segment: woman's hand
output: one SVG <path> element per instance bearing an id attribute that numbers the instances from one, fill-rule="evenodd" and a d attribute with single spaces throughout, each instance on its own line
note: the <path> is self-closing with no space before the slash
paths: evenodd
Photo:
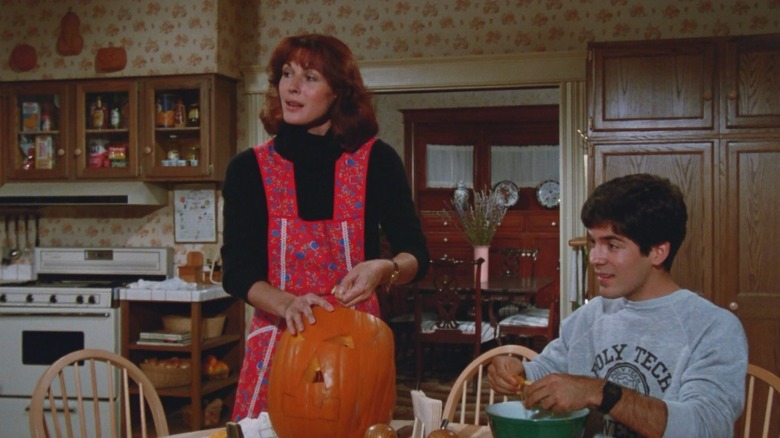
<path id="1" fill-rule="evenodd" d="M 519 376 L 526 377 L 522 363 L 518 358 L 510 356 L 499 356 L 494 358 L 488 369 L 488 380 L 492 388 L 498 393 L 508 395 L 515 395 L 521 392 L 521 384 L 516 377 Z"/>
<path id="2" fill-rule="evenodd" d="M 337 300 L 345 307 L 350 307 L 369 298 L 380 284 L 388 267 L 389 260 L 384 259 L 375 259 L 362 262 L 356 265 L 342 280 L 339 284 L 335 286 L 333 292 Z"/>
<path id="3" fill-rule="evenodd" d="M 329 311 L 334 311 L 333 306 L 325 299 L 313 293 L 308 293 L 301 296 L 296 296 L 288 295 L 292 298 L 285 307 L 282 315 L 285 319 L 287 326 L 289 332 L 293 335 L 304 330 L 304 326 L 303 318 L 305 318 L 309 324 L 314 324 L 316 321 L 313 314 L 312 307 L 316 305 L 324 308 Z"/>

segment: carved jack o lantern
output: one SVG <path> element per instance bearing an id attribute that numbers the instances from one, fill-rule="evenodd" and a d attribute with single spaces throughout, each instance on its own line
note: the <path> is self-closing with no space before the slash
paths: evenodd
<path id="1" fill-rule="evenodd" d="M 390 422 L 396 399 L 394 344 L 392 332 L 382 320 L 367 313 L 347 308 L 337 308 L 332 313 L 315 306 L 314 313 L 317 323 L 306 326 L 305 330 L 294 336 L 284 331 L 273 360 L 269 383 L 268 411 L 273 428 L 280 438 L 311 437 L 361 437 L 372 424 Z"/>

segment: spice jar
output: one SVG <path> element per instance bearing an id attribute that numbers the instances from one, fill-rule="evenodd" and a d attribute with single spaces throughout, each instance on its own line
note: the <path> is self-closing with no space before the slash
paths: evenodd
<path id="1" fill-rule="evenodd" d="M 187 116 L 187 122 L 188 126 L 199 126 L 199 104 L 193 103 L 189 105 Z"/>

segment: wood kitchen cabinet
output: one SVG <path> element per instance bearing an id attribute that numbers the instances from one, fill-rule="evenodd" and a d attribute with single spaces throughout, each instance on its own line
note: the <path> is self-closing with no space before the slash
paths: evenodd
<path id="1" fill-rule="evenodd" d="M 611 178 L 632 173 L 647 172 L 665 176 L 681 187 L 687 203 L 689 216 L 687 237 L 675 260 L 672 273 L 680 285 L 700 293 L 717 305 L 732 311 L 740 318 L 748 338 L 750 362 L 780 374 L 780 275 L 773 264 L 780 256 L 780 236 L 775 229 L 780 221 L 779 198 L 776 188 L 780 182 L 780 71 L 780 34 L 733 37 L 589 44 L 587 102 L 591 120 L 588 135 L 590 189 Z M 780 425 L 774 424 L 768 435 L 777 436 Z M 650 59 L 654 67 L 642 72 L 638 65 L 648 65 Z M 669 94 L 672 85 L 678 94 Z M 645 102 L 631 104 L 635 98 Z"/>
<path id="2" fill-rule="evenodd" d="M 243 359 L 245 325 L 243 301 L 222 295 L 203 301 L 171 301 L 148 298 L 136 298 L 126 299 L 121 302 L 121 341 L 122 355 L 138 365 L 148 358 L 163 359 L 173 357 L 189 359 L 191 364 L 192 381 L 189 385 L 156 389 L 165 407 L 171 432 L 183 431 L 187 429 L 182 417 L 182 408 L 186 406 L 202 407 L 208 399 L 221 398 L 224 403 L 219 424 L 224 424 L 232 411 L 238 377 Z M 141 332 L 163 329 L 162 317 L 168 315 L 185 316 L 191 318 L 192 344 L 185 346 L 161 346 L 137 344 Z M 229 364 L 230 374 L 226 379 L 210 380 L 202 375 L 203 360 L 210 353 Z M 225 316 L 225 325 L 221 336 L 201 340 L 201 323 L 205 318 L 221 314 Z M 191 430 L 204 429 L 203 409 L 191 409 Z"/>
<path id="3" fill-rule="evenodd" d="M 100 180 L 140 180 L 154 182 L 220 182 L 223 178 L 227 163 L 236 151 L 236 81 L 219 75 L 205 74 L 184 76 L 19 82 L 1 84 L 6 111 L 0 112 L 0 134 L 6 140 L 1 143 L 3 181 Z M 170 122 L 157 122 L 169 116 Z"/>
<path id="4" fill-rule="evenodd" d="M 541 180 L 527 181 L 527 175 L 517 175 L 516 169 L 500 170 L 496 162 L 496 155 L 509 150 L 547 145 L 558 151 L 558 105 L 538 105 L 534 106 L 451 109 L 404 110 L 406 162 L 415 199 L 431 258 L 447 256 L 462 258 L 473 258 L 473 249 L 456 223 L 455 216 L 448 218 L 441 213 L 452 199 L 454 190 L 461 179 L 469 187 L 480 189 L 494 186 L 499 181 L 510 179 L 519 186 L 518 201 L 508 211 L 491 244 L 491 249 L 510 248 L 533 248 L 540 249 L 535 271 L 537 276 L 552 277 L 559 275 L 559 210 L 543 208 L 535 199 L 535 187 Z M 432 148 L 445 148 L 464 156 L 470 170 L 455 177 L 444 175 L 435 178 L 436 166 L 448 166 L 432 153 Z M 504 274 L 499 257 L 489 264 L 490 275 Z M 558 156 L 554 155 L 551 165 L 555 171 L 549 178 L 558 180 Z"/>
<path id="5" fill-rule="evenodd" d="M 5 86 L 7 111 L 0 123 L 4 125 L 5 141 L 2 142 L 5 180 L 48 180 L 67 179 L 74 164 L 71 159 L 73 151 L 73 126 L 71 110 L 73 106 L 73 88 L 71 83 L 49 81 L 44 83 L 26 82 Z"/>
<path id="6" fill-rule="evenodd" d="M 152 181 L 156 180 L 175 181 L 222 181 L 228 161 L 236 152 L 236 81 L 220 76 L 210 75 L 196 75 L 192 76 L 151 78 L 144 80 L 143 113 L 147 115 L 143 122 L 144 137 L 143 141 L 144 179 Z M 176 106 L 181 105 L 182 119 L 178 120 Z"/>

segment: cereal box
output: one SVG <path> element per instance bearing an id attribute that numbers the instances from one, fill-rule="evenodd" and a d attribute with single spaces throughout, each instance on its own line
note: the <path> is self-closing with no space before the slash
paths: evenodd
<path id="1" fill-rule="evenodd" d="M 22 102 L 22 125 L 21 129 L 23 132 L 38 131 L 40 128 L 40 105 L 36 102 Z"/>
<path id="2" fill-rule="evenodd" d="M 54 169 L 54 149 L 52 137 L 48 135 L 35 136 L 35 169 Z"/>

